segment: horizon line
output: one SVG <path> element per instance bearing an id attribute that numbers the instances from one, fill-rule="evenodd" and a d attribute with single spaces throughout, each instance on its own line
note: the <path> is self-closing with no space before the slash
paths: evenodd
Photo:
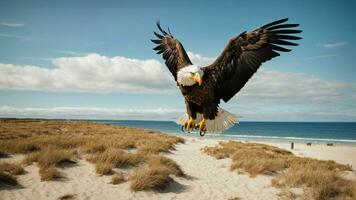
<path id="1" fill-rule="evenodd" d="M 0 117 L 0 120 L 59 120 L 72 121 L 70 120 L 77 121 L 146 121 L 165 122 L 174 122 L 174 120 L 160 119 L 100 119 L 80 118 L 42 118 L 22 117 L 24 118 L 18 117 Z M 245 121 L 243 120 L 239 122 L 248 122 L 275 123 L 356 123 L 356 121 L 277 121 L 273 121 L 265 120 L 267 121 L 253 120 L 247 120 Z"/>

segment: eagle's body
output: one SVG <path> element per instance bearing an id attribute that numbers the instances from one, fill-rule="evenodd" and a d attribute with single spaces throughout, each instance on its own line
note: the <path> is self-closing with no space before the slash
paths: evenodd
<path id="1" fill-rule="evenodd" d="M 265 25 L 251 32 L 244 32 L 237 36 L 230 39 L 227 45 L 221 54 L 212 64 L 202 67 L 195 66 L 190 60 L 181 43 L 169 33 L 168 33 L 161 28 L 159 23 L 156 24 L 163 35 L 158 34 L 154 32 L 158 39 L 152 41 L 159 45 L 153 49 L 159 54 L 162 54 L 168 68 L 174 77 L 185 99 L 187 113 L 186 117 L 181 118 L 180 122 L 186 129 L 199 128 L 200 132 L 211 131 L 221 131 L 232 126 L 238 120 L 235 116 L 222 109 L 218 106 L 221 100 L 228 102 L 235 94 L 239 92 L 258 69 L 262 63 L 280 55 L 278 52 L 286 52 L 291 51 L 279 45 L 286 45 L 293 46 L 298 45 L 288 40 L 298 40 L 302 38 L 292 35 L 302 31 L 290 29 L 299 25 L 297 24 L 284 24 L 289 19 L 283 19 Z M 197 126 L 194 125 L 199 122 Z"/>
<path id="2" fill-rule="evenodd" d="M 210 120 L 214 119 L 217 114 L 217 108 L 220 101 L 217 96 L 215 89 L 213 86 L 212 78 L 209 74 L 205 73 L 202 79 L 204 84 L 200 86 L 196 84 L 192 86 L 185 86 L 178 84 L 182 94 L 184 96 L 187 109 L 188 115 L 196 118 L 196 113 L 202 113 L 205 118 Z"/>

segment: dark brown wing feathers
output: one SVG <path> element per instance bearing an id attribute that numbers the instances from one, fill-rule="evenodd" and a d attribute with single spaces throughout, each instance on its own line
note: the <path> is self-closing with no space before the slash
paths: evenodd
<path id="1" fill-rule="evenodd" d="M 294 46 L 299 45 L 289 40 L 298 40 L 302 38 L 292 35 L 302 32 L 301 30 L 289 29 L 299 26 L 299 24 L 282 24 L 289 19 L 282 19 L 265 25 L 260 28 L 248 33 L 244 32 L 230 40 L 223 51 L 214 63 L 204 69 L 210 71 L 213 75 L 215 82 L 216 92 L 219 98 L 224 100 L 226 102 L 230 100 L 240 90 L 259 68 L 262 63 L 280 55 L 278 52 L 287 52 L 291 50 L 279 45 L 288 46 Z"/>
<path id="2" fill-rule="evenodd" d="M 153 49 L 158 52 L 156 53 L 158 54 L 162 54 L 162 56 L 165 61 L 165 63 L 168 68 L 176 80 L 177 72 L 179 69 L 192 64 L 184 48 L 180 42 L 172 36 L 169 29 L 168 28 L 168 33 L 164 30 L 161 27 L 159 22 L 157 22 L 157 26 L 161 33 L 162 34 L 159 34 L 155 32 L 153 33 L 156 35 L 157 39 L 152 39 L 151 41 L 158 45 Z"/>

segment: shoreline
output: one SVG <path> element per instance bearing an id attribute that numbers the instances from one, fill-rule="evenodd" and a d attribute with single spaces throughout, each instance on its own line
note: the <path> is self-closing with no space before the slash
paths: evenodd
<path id="1" fill-rule="evenodd" d="M 333 143 L 333 145 L 344 146 L 356 147 L 356 140 L 348 139 L 341 139 L 319 138 L 308 138 L 290 137 L 268 136 L 243 135 L 231 135 L 215 133 L 216 134 L 211 134 L 207 133 L 204 137 L 204 138 L 208 138 L 222 140 L 228 140 L 251 141 L 268 142 L 275 143 L 290 143 L 292 142 L 302 144 L 312 143 L 312 145 L 326 145 L 329 143 Z M 189 133 L 191 134 L 186 133 L 166 132 L 162 131 L 162 133 L 182 137 L 190 137 L 195 138 L 202 137 L 197 133 Z"/>

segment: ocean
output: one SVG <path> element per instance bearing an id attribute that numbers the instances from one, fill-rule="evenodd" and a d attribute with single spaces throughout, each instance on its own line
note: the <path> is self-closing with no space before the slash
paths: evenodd
<path id="1" fill-rule="evenodd" d="M 324 143 L 341 143 L 345 144 L 356 145 L 356 123 L 352 122 L 349 123 L 339 122 L 263 122 L 242 122 L 219 134 L 211 134 L 207 133 L 204 137 L 209 137 L 246 140 L 263 140 L 276 141 L 301 142 Z M 184 133 L 180 131 L 180 126 L 173 122 L 167 121 L 151 121 L 129 120 L 95 120 L 96 122 L 116 125 L 151 129 L 175 135 L 192 136 L 200 137 L 197 132 L 190 133 Z"/>

